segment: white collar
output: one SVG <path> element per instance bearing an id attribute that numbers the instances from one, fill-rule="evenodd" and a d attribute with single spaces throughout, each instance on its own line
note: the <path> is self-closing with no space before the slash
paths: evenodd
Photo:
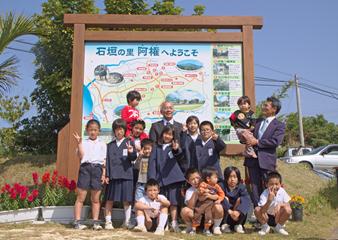
<path id="1" fill-rule="evenodd" d="M 268 124 L 272 122 L 276 117 L 277 116 L 270 116 L 272 117 L 265 118 L 265 120 Z"/>
<path id="2" fill-rule="evenodd" d="M 196 139 L 197 139 L 199 135 L 197 131 L 194 135 L 191 135 L 188 131 L 188 135 L 190 135 L 190 137 L 194 140 L 192 141 L 196 141 Z"/>
<path id="3" fill-rule="evenodd" d="M 169 145 L 170 147 L 171 143 L 166 143 L 168 144 L 164 144 L 163 143 L 162 148 L 164 151 Z"/>
<path id="4" fill-rule="evenodd" d="M 202 139 L 202 145 L 205 146 L 212 138 L 211 136 L 205 143 Z"/>
<path id="5" fill-rule="evenodd" d="M 98 143 L 99 142 L 99 138 L 98 137 L 94 140 L 93 140 L 88 137 L 86 140 L 94 143 Z"/>
<path id="6" fill-rule="evenodd" d="M 169 121 L 164 118 L 163 117 L 163 121 L 165 126 L 169 123 L 172 125 L 174 125 L 174 119 L 173 118 Z"/>
<path id="7" fill-rule="evenodd" d="M 121 140 L 116 139 L 116 143 L 118 147 L 120 146 L 125 139 L 126 138 L 122 138 Z"/>

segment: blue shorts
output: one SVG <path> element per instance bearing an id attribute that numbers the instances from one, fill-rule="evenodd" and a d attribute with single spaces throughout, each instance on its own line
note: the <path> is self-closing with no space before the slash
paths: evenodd
<path id="1" fill-rule="evenodd" d="M 102 190 L 103 187 L 101 182 L 102 172 L 103 172 L 102 165 L 100 164 L 82 163 L 80 166 L 78 179 L 77 183 L 77 187 L 81 189 L 88 190 Z"/>
<path id="2" fill-rule="evenodd" d="M 141 199 L 141 198 L 145 196 L 145 183 L 141 183 L 137 182 L 136 184 L 135 195 L 135 201 L 137 201 Z"/>

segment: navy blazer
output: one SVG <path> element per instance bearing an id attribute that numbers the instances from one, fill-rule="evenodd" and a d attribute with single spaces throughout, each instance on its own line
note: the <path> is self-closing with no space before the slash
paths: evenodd
<path id="1" fill-rule="evenodd" d="M 106 176 L 110 179 L 122 179 L 133 180 L 133 168 L 132 161 L 134 161 L 137 157 L 135 147 L 133 142 L 126 138 L 124 140 L 118 148 L 117 144 L 115 139 L 107 145 L 106 172 Z M 127 145 L 126 145 L 129 140 L 130 144 L 134 147 L 134 151 L 130 154 L 127 149 Z M 127 153 L 128 154 L 124 154 L 122 153 Z"/>
<path id="2" fill-rule="evenodd" d="M 258 159 L 258 163 L 260 168 L 272 171 L 275 171 L 276 167 L 277 156 L 276 151 L 277 147 L 282 143 L 285 133 L 285 124 L 279 121 L 275 117 L 271 122 L 266 129 L 259 142 L 255 149 L 257 153 Z M 247 158 L 249 159 L 245 159 L 244 165 L 248 167 L 254 167 L 257 163 L 257 159 L 251 158 Z M 258 135 L 259 129 L 263 120 L 262 119 L 256 123 L 254 131 L 254 137 L 258 139 Z"/>
<path id="3" fill-rule="evenodd" d="M 181 149 L 178 149 L 178 151 L 174 151 L 170 145 L 163 151 L 162 146 L 157 144 L 152 150 L 149 160 L 148 167 L 148 179 L 152 178 L 157 180 L 160 184 L 161 187 L 170 185 L 171 184 L 185 181 L 184 175 L 179 165 L 179 161 L 182 159 L 183 153 Z"/>
<path id="4" fill-rule="evenodd" d="M 222 171 L 220 165 L 220 152 L 224 149 L 226 145 L 223 140 L 219 137 L 218 137 L 216 141 L 215 141 L 211 139 L 203 146 L 201 138 L 198 138 L 195 143 L 196 151 L 196 156 L 198 168 L 199 172 L 200 171 L 207 167 L 215 167 L 218 172 L 218 174 L 219 180 L 224 179 Z"/>
<path id="5" fill-rule="evenodd" d="M 152 124 L 149 133 L 149 138 L 155 142 L 157 144 L 164 126 L 164 120 L 161 120 Z M 173 127 L 175 132 L 175 140 L 179 140 L 180 138 L 180 133 L 182 132 L 183 126 L 181 123 L 174 121 Z"/>
<path id="6" fill-rule="evenodd" d="M 184 161 L 183 161 L 181 166 L 183 171 L 186 172 L 187 169 L 190 168 L 198 168 L 197 160 L 196 155 L 196 148 L 194 140 L 191 137 L 187 132 L 181 132 L 180 139 L 180 145 L 184 154 Z M 201 139 L 201 138 L 199 134 L 196 140 Z"/>
<path id="7" fill-rule="evenodd" d="M 232 209 L 236 202 L 239 197 L 240 199 L 240 203 L 237 209 L 239 211 L 245 215 L 249 212 L 250 206 L 250 201 L 251 203 L 250 197 L 244 184 L 240 183 L 232 192 L 228 187 L 225 187 L 225 196 L 227 196 L 229 200 L 225 199 L 223 200 L 222 205 L 225 211 L 229 210 L 227 209 Z"/>

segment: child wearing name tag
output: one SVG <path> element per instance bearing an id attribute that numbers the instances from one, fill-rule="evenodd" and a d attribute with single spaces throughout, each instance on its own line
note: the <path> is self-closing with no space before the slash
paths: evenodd
<path id="1" fill-rule="evenodd" d="M 162 131 L 159 140 L 157 144 L 153 149 L 149 160 L 148 169 L 148 179 L 152 178 L 156 180 L 160 183 L 160 193 L 167 197 L 171 204 L 170 209 L 169 208 L 172 221 L 171 224 L 171 229 L 175 232 L 179 232 L 180 230 L 178 226 L 177 219 L 177 207 L 180 202 L 180 198 L 181 196 L 180 191 L 185 179 L 184 175 L 180 167 L 179 163 L 183 158 L 183 154 L 182 150 L 179 145 L 178 141 L 174 139 L 175 134 L 173 126 L 165 126 Z"/>
<path id="2" fill-rule="evenodd" d="M 112 128 L 116 139 L 108 144 L 107 148 L 106 169 L 107 167 L 106 176 L 106 181 L 108 185 L 106 189 L 105 196 L 106 203 L 105 208 L 105 229 L 113 229 L 111 218 L 113 203 L 114 201 L 123 202 L 125 213 L 125 220 L 124 225 L 126 228 L 130 228 L 131 207 L 131 203 L 133 200 L 133 167 L 132 162 L 136 160 L 137 156 L 134 144 L 130 139 L 124 137 L 127 129 L 127 125 L 125 121 L 121 119 L 117 119 L 112 123 Z"/>
<path id="3" fill-rule="evenodd" d="M 200 136 L 202 137 L 196 139 L 195 143 L 196 153 L 196 162 L 198 170 L 201 172 L 207 167 L 214 167 L 217 171 L 218 178 L 219 180 L 219 184 L 224 188 L 223 176 L 220 165 L 220 153 L 226 146 L 223 140 L 214 132 L 214 128 L 213 124 L 209 121 L 203 121 L 200 125 L 199 130 L 200 128 Z"/>

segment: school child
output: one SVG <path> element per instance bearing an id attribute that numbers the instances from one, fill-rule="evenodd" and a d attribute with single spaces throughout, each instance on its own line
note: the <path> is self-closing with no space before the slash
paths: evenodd
<path id="1" fill-rule="evenodd" d="M 199 131 L 199 122 L 200 124 L 198 117 L 194 116 L 189 116 L 186 121 L 186 126 L 187 130 L 186 131 L 182 131 L 181 134 L 180 138 L 182 149 L 185 155 L 185 160 L 183 164 L 182 165 L 182 169 L 184 172 L 189 168 L 197 168 L 198 166 L 196 162 L 196 152 L 195 143 L 198 138 L 200 138 Z"/>
<path id="2" fill-rule="evenodd" d="M 254 130 L 254 127 L 256 119 L 254 117 L 254 113 L 251 109 L 251 102 L 248 96 L 243 96 L 238 99 L 237 104 L 239 108 L 239 110 L 237 110 L 233 113 L 231 115 L 229 119 L 231 124 L 235 129 L 238 137 L 241 143 L 245 143 L 250 142 L 251 139 L 254 138 L 252 131 Z M 243 156 L 257 158 L 257 156 L 252 146 L 246 144 L 246 147 L 244 153 L 243 151 Z"/>
<path id="3" fill-rule="evenodd" d="M 170 209 L 169 208 L 172 221 L 171 223 L 171 227 L 173 231 L 178 232 L 180 231 L 177 221 L 177 207 L 180 201 L 180 191 L 183 184 L 185 180 L 184 175 L 179 165 L 179 162 L 182 161 L 183 154 L 178 142 L 174 137 L 175 135 L 173 126 L 165 126 L 162 131 L 156 147 L 153 148 L 149 161 L 148 168 L 148 179 L 152 178 L 156 180 L 160 183 L 161 190 L 160 193 L 167 197 L 171 204 Z"/>
<path id="4" fill-rule="evenodd" d="M 241 183 L 241 175 L 239 169 L 235 167 L 232 166 L 225 168 L 224 172 L 225 198 L 222 204 L 225 213 L 224 222 L 222 226 L 222 232 L 229 232 L 234 231 L 238 233 L 244 233 L 244 226 L 250 206 L 250 198 L 245 185 Z"/>
<path id="5" fill-rule="evenodd" d="M 75 228 L 80 230 L 88 228 L 87 226 L 80 223 L 81 211 L 88 190 L 91 192 L 92 214 L 94 222 L 93 229 L 96 230 L 101 230 L 102 228 L 98 222 L 100 207 L 100 195 L 102 188 L 102 184 L 105 179 L 105 163 L 107 147 L 105 143 L 99 140 L 98 137 L 100 130 L 100 123 L 96 120 L 89 120 L 86 125 L 86 131 L 88 135 L 88 138 L 84 140 L 76 133 L 73 134 L 78 143 L 78 147 L 77 152 L 81 162 L 78 176 L 77 189 L 77 198 L 75 203 L 74 212 L 75 219 L 74 224 Z"/>
<path id="6" fill-rule="evenodd" d="M 141 149 L 141 142 L 144 138 L 145 139 L 149 138 L 147 133 L 144 132 L 145 126 L 146 128 L 146 123 L 141 119 L 137 119 L 139 120 L 134 120 L 131 124 L 132 130 L 130 135 L 129 136 L 129 137 L 134 143 L 137 151 L 139 152 Z"/>
<path id="7" fill-rule="evenodd" d="M 167 222 L 168 216 L 168 210 L 170 203 L 167 198 L 163 195 L 159 194 L 160 190 L 159 183 L 154 179 L 149 179 L 145 185 L 146 195 L 137 200 L 135 204 L 136 213 L 137 225 L 134 229 L 134 231 L 144 232 L 151 231 L 155 230 L 154 234 L 159 235 L 164 235 L 164 229 Z"/>
<path id="8" fill-rule="evenodd" d="M 219 181 L 223 180 L 223 176 L 222 171 L 220 165 L 220 153 L 226 146 L 224 142 L 214 131 L 213 124 L 209 121 L 203 121 L 199 127 L 201 138 L 198 138 L 195 143 L 196 153 L 196 159 L 197 167 L 200 172 L 207 167 L 213 167 L 217 169 Z M 222 186 L 223 184 L 222 182 L 218 183 Z"/>
<path id="9" fill-rule="evenodd" d="M 221 187 L 217 184 L 218 180 L 218 173 L 216 169 L 212 167 L 208 167 L 202 171 L 202 182 L 199 183 L 198 188 L 198 198 L 196 204 L 192 221 L 192 229 L 189 234 L 193 235 L 196 234 L 196 229 L 201 223 L 203 213 L 205 217 L 204 222 L 204 229 L 203 233 L 208 236 L 211 236 L 212 234 L 209 229 L 213 223 L 212 208 L 215 203 L 219 204 L 223 201 L 224 197 L 224 192 Z"/>
<path id="10" fill-rule="evenodd" d="M 139 111 L 136 108 L 141 100 L 141 95 L 138 91 L 132 90 L 127 93 L 127 97 L 126 95 L 128 105 L 123 108 L 121 112 L 121 118 L 126 121 L 127 125 L 127 129 L 125 135 L 127 137 L 129 137 L 130 134 L 132 129 L 131 123 L 134 121 L 139 119 L 140 117 Z"/>
<path id="11" fill-rule="evenodd" d="M 106 164 L 107 168 L 106 175 L 106 179 L 109 183 L 106 188 L 105 197 L 106 202 L 105 209 L 105 229 L 113 229 L 111 218 L 113 202 L 123 202 L 125 214 L 125 220 L 124 227 L 130 228 L 131 205 L 130 205 L 133 200 L 133 168 L 132 163 L 137 157 L 134 144 L 130 139 L 126 138 L 125 134 L 127 126 L 125 121 L 121 119 L 117 119 L 112 123 L 112 128 L 116 139 L 109 143 L 107 147 L 107 157 Z"/>
<path id="12" fill-rule="evenodd" d="M 136 185 L 135 196 L 135 201 L 137 201 L 143 197 L 144 197 L 145 191 L 145 186 L 147 182 L 147 176 L 149 159 L 153 146 L 153 141 L 150 139 L 143 139 L 141 142 L 141 151 L 140 151 L 135 163 L 135 167 L 138 171 L 138 176 Z"/>
<path id="13" fill-rule="evenodd" d="M 267 188 L 263 192 L 260 197 L 258 205 L 255 209 L 255 214 L 257 218 L 262 225 L 261 230 L 257 233 L 260 235 L 265 235 L 270 232 L 270 226 L 274 227 L 274 231 L 282 235 L 288 235 L 288 232 L 284 229 L 284 225 L 289 218 L 292 211 L 289 202 L 291 198 L 287 193 L 281 186 L 282 180 L 282 176 L 277 172 L 271 172 L 267 174 Z"/>

